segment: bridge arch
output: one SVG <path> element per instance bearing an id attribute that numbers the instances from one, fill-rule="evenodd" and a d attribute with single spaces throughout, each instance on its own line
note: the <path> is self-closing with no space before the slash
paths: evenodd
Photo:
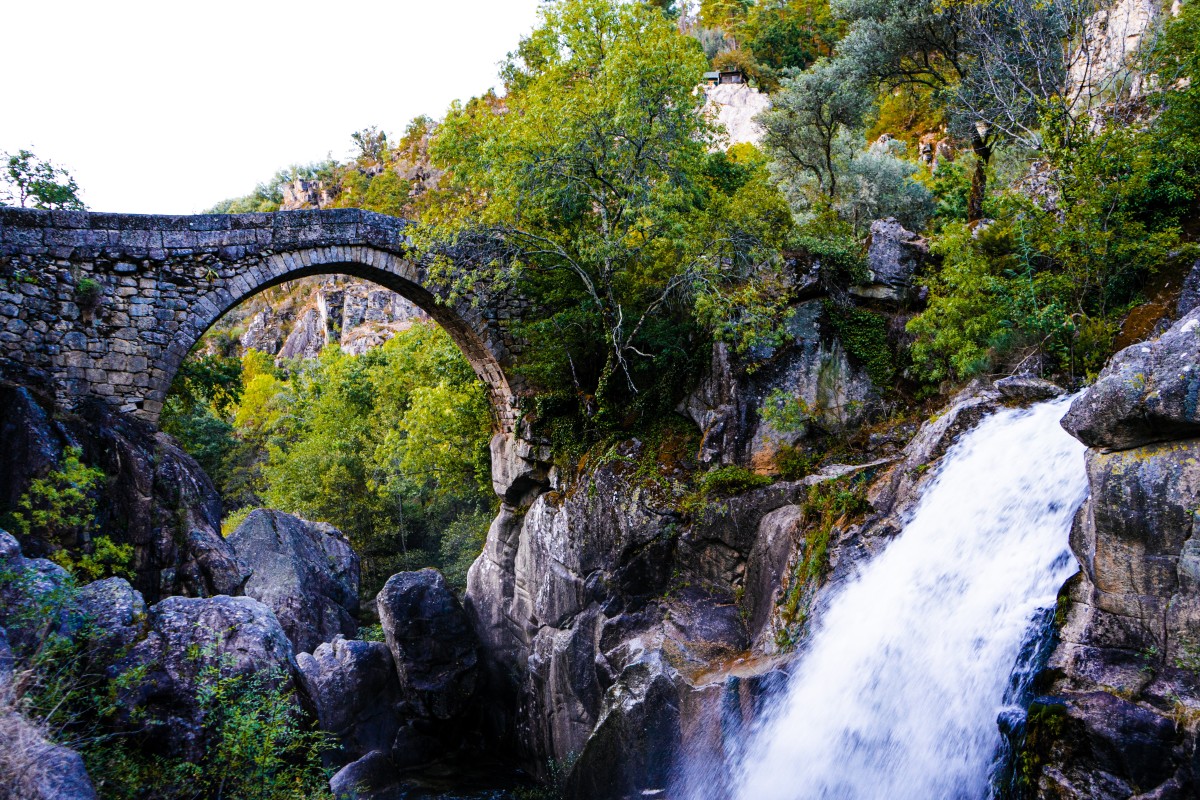
<path id="1" fill-rule="evenodd" d="M 191 308 L 194 319 L 171 341 L 162 358 L 161 373 L 156 375 L 150 389 L 151 398 L 164 398 L 180 366 L 205 332 L 228 312 L 260 292 L 286 282 L 312 276 L 341 274 L 368 281 L 398 294 L 423 310 L 450 335 L 487 389 L 497 426 L 504 432 L 511 432 L 515 419 L 516 397 L 503 367 L 495 354 L 496 343 L 488 340 L 492 335 L 485 313 L 468 305 L 464 307 L 439 303 L 438 297 L 423 285 L 424 271 L 411 260 L 383 250 L 365 246 L 332 246 L 275 253 L 265 258 L 259 269 L 247 272 L 202 294 Z"/>
<path id="2" fill-rule="evenodd" d="M 521 349 L 509 326 L 523 310 L 522 300 L 478 286 L 473 294 L 453 298 L 410 253 L 406 221 L 355 209 L 226 215 L 170 216 L 47 211 L 0 208 L 0 367 L 37 371 L 51 378 L 60 405 L 68 409 L 85 396 L 97 396 L 156 425 L 166 393 L 180 365 L 204 332 L 228 311 L 255 294 L 285 281 L 321 274 L 345 274 L 374 282 L 410 300 L 446 329 L 489 390 L 497 432 L 512 440 L 518 420 L 516 401 L 521 389 L 511 371 L 512 355 Z"/>

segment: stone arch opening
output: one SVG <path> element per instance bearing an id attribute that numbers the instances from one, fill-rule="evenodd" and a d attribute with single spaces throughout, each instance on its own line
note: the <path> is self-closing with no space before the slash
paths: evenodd
<path id="1" fill-rule="evenodd" d="M 436 296 L 422 285 L 422 269 L 411 261 L 388 252 L 369 248 L 313 248 L 272 255 L 259 267 L 205 292 L 191 308 L 193 318 L 179 330 L 164 352 L 159 373 L 154 376 L 149 395 L 154 401 L 150 421 L 157 424 L 158 411 L 179 368 L 203 335 L 227 313 L 258 294 L 286 282 L 317 276 L 342 275 L 367 281 L 394 292 L 418 307 L 447 332 L 487 389 L 497 432 L 506 435 L 513 433 L 516 420 L 515 395 L 503 368 L 493 351 L 499 346 L 487 328 L 486 314 L 468 304 L 449 305 L 439 302 Z"/>

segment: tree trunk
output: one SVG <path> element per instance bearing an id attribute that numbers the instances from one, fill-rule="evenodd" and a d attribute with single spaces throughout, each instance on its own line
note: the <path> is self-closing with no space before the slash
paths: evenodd
<path id="1" fill-rule="evenodd" d="M 986 168 L 992 152 L 992 147 L 986 142 L 986 138 L 976 133 L 972 135 L 972 150 L 975 156 L 975 166 L 972 176 L 967 211 L 968 223 L 977 222 L 983 218 L 983 207 L 987 186 Z"/>

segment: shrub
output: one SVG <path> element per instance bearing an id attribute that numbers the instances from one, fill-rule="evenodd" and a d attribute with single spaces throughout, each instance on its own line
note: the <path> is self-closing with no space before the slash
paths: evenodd
<path id="1" fill-rule="evenodd" d="M 78 282 L 76 286 L 75 293 L 77 302 L 81 307 L 90 309 L 95 307 L 98 303 L 102 294 L 102 285 L 97 281 L 88 277 L 83 277 Z"/>
<path id="2" fill-rule="evenodd" d="M 882 388 L 888 387 L 894 378 L 896 369 L 895 358 L 887 337 L 887 320 L 880 314 L 869 310 L 846 306 L 826 299 L 824 305 L 827 317 L 838 338 L 852 359 L 861 364 L 874 384 Z"/>
<path id="3" fill-rule="evenodd" d="M 716 495 L 733 495 L 753 489 L 760 488 L 770 485 L 773 481 L 770 477 L 758 474 L 743 467 L 732 465 L 715 469 L 703 474 L 699 481 L 699 489 L 702 494 L 707 496 Z"/>

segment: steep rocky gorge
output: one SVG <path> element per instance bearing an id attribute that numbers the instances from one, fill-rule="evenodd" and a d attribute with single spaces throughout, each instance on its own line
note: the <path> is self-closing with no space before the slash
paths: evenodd
<path id="1" fill-rule="evenodd" d="M 433 570 L 395 575 L 372 602 L 360 602 L 357 557 L 337 530 L 274 511 L 255 511 L 226 539 L 219 534 L 220 501 L 200 469 L 170 438 L 97 403 L 64 415 L 39 391 L 39 375 L 9 372 L 0 383 L 0 484 L 7 509 L 73 447 L 108 476 L 97 507 L 97 527 L 134 550 L 132 581 L 115 578 L 83 585 L 71 602 L 99 624 L 76 628 L 72 611 L 55 610 L 57 629 L 84 644 L 89 664 L 115 679 L 127 676 L 120 712 L 104 724 L 157 754 L 187 757 L 201 751 L 208 733 L 198 691 L 215 666 L 241 676 L 264 675 L 292 696 L 293 710 L 335 737 L 325 759 L 336 791 L 378 798 L 404 796 L 403 783 L 436 768 L 452 775 L 483 764 L 505 782 L 515 764 L 577 799 L 688 795 L 703 781 L 702 797 L 732 794 L 734 754 L 768 697 L 777 691 L 839 588 L 899 533 L 951 445 L 992 411 L 1060 395 L 1061 388 L 1027 375 L 970 385 L 930 417 L 881 420 L 888 408 L 861 359 L 840 341 L 824 298 L 815 289 L 793 310 L 786 339 L 751 372 L 723 345 L 679 411 L 696 430 L 623 441 L 566 472 L 541 442 L 498 436 L 493 442 L 493 473 L 502 504 L 460 599 Z M 1082 569 L 1066 586 L 1057 615 L 1058 637 L 1025 724 L 1009 731 L 1018 752 L 1016 794 L 1041 797 L 1192 797 L 1196 791 L 1200 713 L 1200 588 L 1194 539 L 1199 309 L 1155 339 L 1122 352 L 1074 406 L 1064 425 L 1086 445 L 1091 498 L 1079 513 L 1070 543 Z M 36 634 L 21 624 L 21 610 L 42 604 L 69 583 L 64 569 L 46 560 L 53 543 L 0 534 L 0 573 L 28 576 L 0 588 L 0 694 L 14 653 L 26 652 Z M 893 223 L 877 224 L 869 284 L 854 289 L 859 300 L 901 318 L 923 243 Z M 830 459 L 799 480 L 755 478 L 819 437 L 862 439 L 846 465 Z M 37 796 L 93 797 L 82 761 L 42 739 L 32 747 L 61 768 Z M 780 390 L 803 401 L 805 424 L 780 427 L 767 409 Z M 351 307 L 356 288 L 325 286 L 323 319 Z M 713 467 L 732 468 L 737 480 L 697 488 L 690 477 Z M 18 714 L 0 713 L 0 725 L 17 725 Z M 378 636 L 359 630 L 378 618 Z M 322 321 L 315 342 L 335 329 Z"/>

